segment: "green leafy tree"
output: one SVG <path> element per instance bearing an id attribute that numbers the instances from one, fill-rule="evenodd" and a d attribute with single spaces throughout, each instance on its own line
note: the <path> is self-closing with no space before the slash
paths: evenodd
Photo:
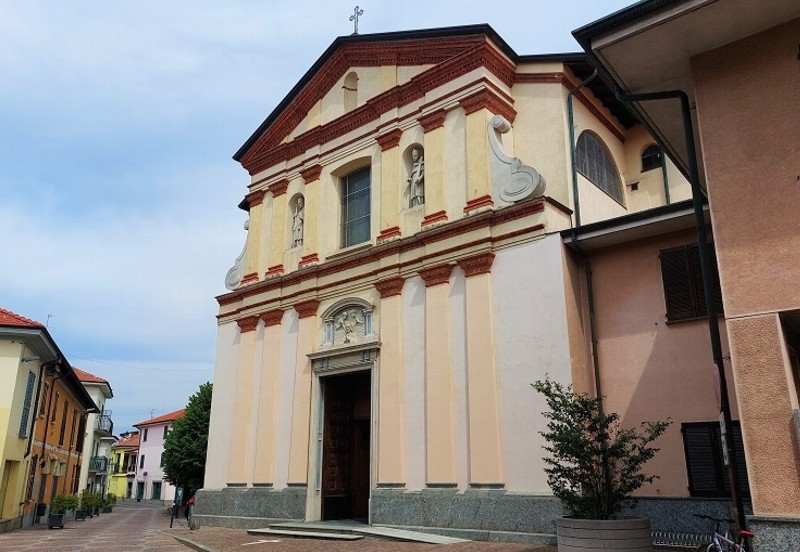
<path id="1" fill-rule="evenodd" d="M 601 399 L 574 393 L 571 387 L 547 379 L 531 385 L 545 397 L 549 411 L 542 413 L 548 421 L 547 430 L 540 433 L 549 444 L 543 448 L 552 455 L 544 458 L 549 485 L 555 496 L 559 498 L 572 516 L 593 519 L 610 519 L 624 507 L 633 505 L 632 493 L 646 483 L 652 483 L 658 476 L 642 474 L 643 465 L 660 450 L 650 445 L 669 427 L 670 422 L 642 422 L 639 428 L 622 429 L 619 424 L 620 416 L 616 413 L 603 413 Z"/>
<path id="2" fill-rule="evenodd" d="M 201 385 L 197 393 L 190 397 L 184 415 L 173 423 L 172 428 L 166 439 L 164 446 L 164 467 L 165 479 L 174 485 L 184 487 L 184 500 L 186 500 L 202 487 L 204 478 L 212 395 L 212 383 L 206 383 Z"/>

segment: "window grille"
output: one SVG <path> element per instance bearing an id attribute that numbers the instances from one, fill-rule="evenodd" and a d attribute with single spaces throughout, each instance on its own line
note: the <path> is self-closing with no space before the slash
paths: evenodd
<path id="1" fill-rule="evenodd" d="M 624 204 L 623 190 L 620 175 L 607 148 L 600 138 L 592 132 L 585 131 L 579 136 L 576 147 L 576 152 L 579 172 L 585 177 L 619 203 Z"/>

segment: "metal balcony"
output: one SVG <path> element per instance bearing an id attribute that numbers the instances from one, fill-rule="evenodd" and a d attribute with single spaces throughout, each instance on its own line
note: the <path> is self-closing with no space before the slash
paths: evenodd
<path id="1" fill-rule="evenodd" d="M 104 472 L 107 470 L 109 461 L 107 457 L 101 456 L 90 457 L 89 466 L 89 472 Z"/>
<path id="2" fill-rule="evenodd" d="M 106 411 L 102 414 L 97 416 L 96 421 L 95 428 L 95 432 L 96 432 L 102 435 L 112 435 L 113 431 L 113 422 L 111 418 L 111 411 Z"/>

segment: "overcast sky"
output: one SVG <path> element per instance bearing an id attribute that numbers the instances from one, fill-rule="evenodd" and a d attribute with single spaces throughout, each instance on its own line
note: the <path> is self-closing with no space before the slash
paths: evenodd
<path id="1" fill-rule="evenodd" d="M 245 193 L 249 175 L 230 158 L 337 36 L 353 33 L 353 1 L 153 0 L 49 0 L 0 0 L 0 306 L 46 324 L 71 364 L 109 380 L 116 396 L 110 404 L 117 434 L 138 421 L 183 407 L 200 384 L 213 379 L 217 295 L 225 292 L 224 276 L 243 246 L 245 214 L 236 207 Z M 569 31 L 631 4 L 631 0 L 409 1 L 361 0 L 360 34 L 481 23 L 489 23 L 519 55 L 580 51 Z"/>

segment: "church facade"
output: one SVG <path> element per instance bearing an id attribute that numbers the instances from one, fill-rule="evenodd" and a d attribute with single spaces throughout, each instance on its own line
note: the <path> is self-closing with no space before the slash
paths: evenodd
<path id="1" fill-rule="evenodd" d="M 517 55 L 489 26 L 478 26 L 339 37 L 234 156 L 251 175 L 242 208 L 248 212 L 246 244 L 226 278 L 229 293 L 219 297 L 217 356 L 205 486 L 197 495 L 194 517 L 201 524 L 258 527 L 280 520 L 363 519 L 373 524 L 432 529 L 477 538 L 537 538 L 553 533 L 552 520 L 562 509 L 548 490 L 543 460 L 544 401 L 529 384 L 546 376 L 587 393 L 602 392 L 627 423 L 670 417 L 677 421 L 664 437 L 673 445 L 663 451 L 657 466 L 666 472 L 658 484 L 643 490 L 655 512 L 665 499 L 690 499 L 681 421 L 715 420 L 713 399 L 696 408 L 682 405 L 680 388 L 669 390 L 670 372 L 656 374 L 653 386 L 639 386 L 644 365 L 669 371 L 675 348 L 682 348 L 681 369 L 701 373 L 709 363 L 702 324 L 665 325 L 659 251 L 692 242 L 691 224 L 684 215 L 690 186 L 645 130 L 594 73 L 585 54 Z M 652 300 L 632 328 L 617 296 L 628 280 Z M 587 300 L 583 257 L 599 256 L 598 299 L 609 307 L 595 313 Z M 653 350 L 638 345 L 654 319 L 668 346 Z M 628 273 L 628 258 L 647 270 Z M 596 313 L 598 335 L 589 330 Z"/>

